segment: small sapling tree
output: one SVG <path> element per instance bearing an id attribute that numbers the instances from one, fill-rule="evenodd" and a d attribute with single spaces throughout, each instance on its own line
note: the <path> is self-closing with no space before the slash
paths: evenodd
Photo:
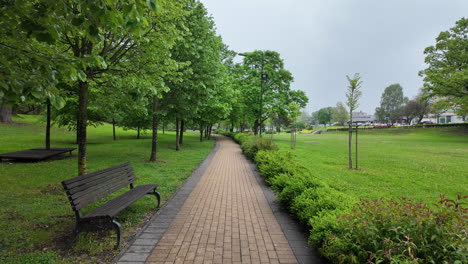
<path id="1" fill-rule="evenodd" d="M 359 73 L 355 73 L 357 74 L 354 74 L 353 79 L 346 75 L 347 81 L 348 79 L 349 85 L 346 93 L 347 101 L 347 105 L 349 108 L 349 113 L 350 119 L 348 124 L 349 130 L 349 145 L 348 143 L 349 149 L 348 147 L 349 155 L 349 169 L 353 168 L 352 162 L 353 164 L 352 157 L 352 113 L 359 105 L 358 101 L 362 94 L 360 90 L 362 82 Z"/>

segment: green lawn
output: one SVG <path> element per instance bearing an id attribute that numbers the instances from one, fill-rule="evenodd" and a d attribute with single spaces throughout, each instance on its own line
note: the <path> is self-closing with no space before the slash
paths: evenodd
<path id="1" fill-rule="evenodd" d="M 440 194 L 446 194 L 453 198 L 460 193 L 468 195 L 468 130 L 457 128 L 419 128 L 415 129 L 390 129 L 359 132 L 359 171 L 348 170 L 348 132 L 332 132 L 316 135 L 297 135 L 297 146 L 294 152 L 301 163 L 334 188 L 357 197 L 369 198 L 405 196 L 431 204 L 437 201 Z M 290 141 L 290 134 L 286 134 L 273 137 L 282 150 L 289 150 Z"/>
<path id="2" fill-rule="evenodd" d="M 77 176 L 77 150 L 71 157 L 67 154 L 57 160 L 31 163 L 0 162 L 0 171 L 2 186 L 0 190 L 0 200 L 3 204 L 0 208 L 0 263 L 85 263 L 108 262 L 115 253 L 112 249 L 116 237 L 111 229 L 103 234 L 95 233 L 82 233 L 74 243 L 70 236 L 74 227 L 74 216 L 60 182 L 66 179 Z M 184 142 L 180 152 L 175 151 L 174 142 L 175 138 L 173 133 L 159 134 L 158 162 L 149 163 L 151 141 L 149 133 L 138 140 L 135 131 L 125 131 L 117 129 L 117 141 L 112 141 L 112 127 L 106 124 L 95 128 L 88 128 L 88 171 L 90 172 L 128 161 L 130 161 L 138 178 L 137 184 L 157 183 L 164 203 L 209 153 L 213 149 L 214 141 L 199 142 L 199 135 L 195 133 L 185 133 Z M 36 122 L 37 117 L 23 116 L 14 120 L 20 124 L 10 126 L 0 125 L 0 153 L 44 146 L 44 125 Z M 123 224 L 124 238 L 130 237 L 151 213 L 154 213 L 156 202 L 154 196 L 146 196 L 121 213 L 119 218 Z M 57 128 L 52 128 L 51 147 L 74 147 L 75 133 Z"/>

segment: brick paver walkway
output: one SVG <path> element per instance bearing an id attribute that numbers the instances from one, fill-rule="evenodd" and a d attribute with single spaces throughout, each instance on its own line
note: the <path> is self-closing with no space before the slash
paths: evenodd
<path id="1" fill-rule="evenodd" d="M 219 139 L 220 146 L 218 151 L 199 182 L 188 198 L 175 218 L 147 259 L 145 263 L 298 263 L 257 181 L 253 172 L 241 152 L 239 146 L 229 139 L 223 137 Z"/>

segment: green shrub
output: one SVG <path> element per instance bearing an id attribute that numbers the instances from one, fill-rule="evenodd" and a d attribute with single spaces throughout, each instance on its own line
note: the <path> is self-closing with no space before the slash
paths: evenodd
<path id="1" fill-rule="evenodd" d="M 371 201 L 363 200 L 348 214 L 340 218 L 334 234 L 329 234 L 320 252 L 334 263 L 468 263 L 468 250 L 467 246 L 468 228 L 468 210 L 461 201 L 468 197 L 459 197 L 457 201 L 442 199 L 434 210 L 424 204 L 403 198 L 396 200 L 380 199 Z"/>
<path id="2" fill-rule="evenodd" d="M 299 173 L 305 174 L 310 171 L 304 167 L 297 162 L 291 152 L 278 151 L 264 150 L 260 150 L 255 157 L 255 161 L 258 167 L 260 173 L 264 178 L 269 179 L 278 175 L 282 174 L 286 174 L 293 175 Z"/>
<path id="3" fill-rule="evenodd" d="M 241 144 L 241 145 L 244 155 L 251 159 L 254 159 L 258 151 L 263 150 L 272 150 L 276 151 L 278 150 L 278 146 L 271 140 L 257 137 L 249 137 L 245 139 L 244 138 Z"/>
<path id="4" fill-rule="evenodd" d="M 295 199 L 301 195 L 304 191 L 309 189 L 324 188 L 325 184 L 319 180 L 313 177 L 310 173 L 302 174 L 296 173 L 295 175 L 281 174 L 271 180 L 272 188 L 278 192 L 278 198 L 282 204 L 288 207 L 293 203 Z M 293 211 L 292 208 L 287 208 L 292 212 L 296 214 L 300 211 Z"/>
<path id="5" fill-rule="evenodd" d="M 238 144 L 242 145 L 245 140 L 247 140 L 248 136 L 248 134 L 242 133 L 235 133 L 234 137 L 233 135 L 234 142 L 235 140 Z"/>
<path id="6" fill-rule="evenodd" d="M 214 131 L 214 135 L 215 134 L 225 135 L 226 131 L 221 129 L 217 129 Z"/>
<path id="7" fill-rule="evenodd" d="M 349 212 L 350 208 L 343 208 L 345 209 L 325 210 L 319 211 L 316 215 L 309 219 L 308 224 L 311 228 L 309 236 L 309 243 L 319 248 L 323 245 L 324 242 L 327 237 L 334 234 L 339 231 L 338 218 L 344 215 Z"/>
<path id="8" fill-rule="evenodd" d="M 347 195 L 332 188 L 324 185 L 317 184 L 312 187 L 305 189 L 299 196 L 295 197 L 291 205 L 291 210 L 298 218 L 301 222 L 306 224 L 310 224 L 309 220 L 316 216 L 322 211 L 329 211 L 342 210 L 350 208 L 352 204 L 353 199 Z"/>

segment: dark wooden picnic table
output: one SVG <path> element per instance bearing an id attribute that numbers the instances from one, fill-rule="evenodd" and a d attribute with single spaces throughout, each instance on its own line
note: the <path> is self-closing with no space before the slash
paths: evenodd
<path id="1" fill-rule="evenodd" d="M 0 154 L 0 161 L 2 161 L 2 159 L 8 159 L 26 161 L 38 161 L 43 160 L 68 152 L 71 154 L 73 150 L 77 149 L 75 148 L 52 148 L 48 149 L 44 148 L 33 148 L 35 149 L 31 149 L 19 151 Z"/>

